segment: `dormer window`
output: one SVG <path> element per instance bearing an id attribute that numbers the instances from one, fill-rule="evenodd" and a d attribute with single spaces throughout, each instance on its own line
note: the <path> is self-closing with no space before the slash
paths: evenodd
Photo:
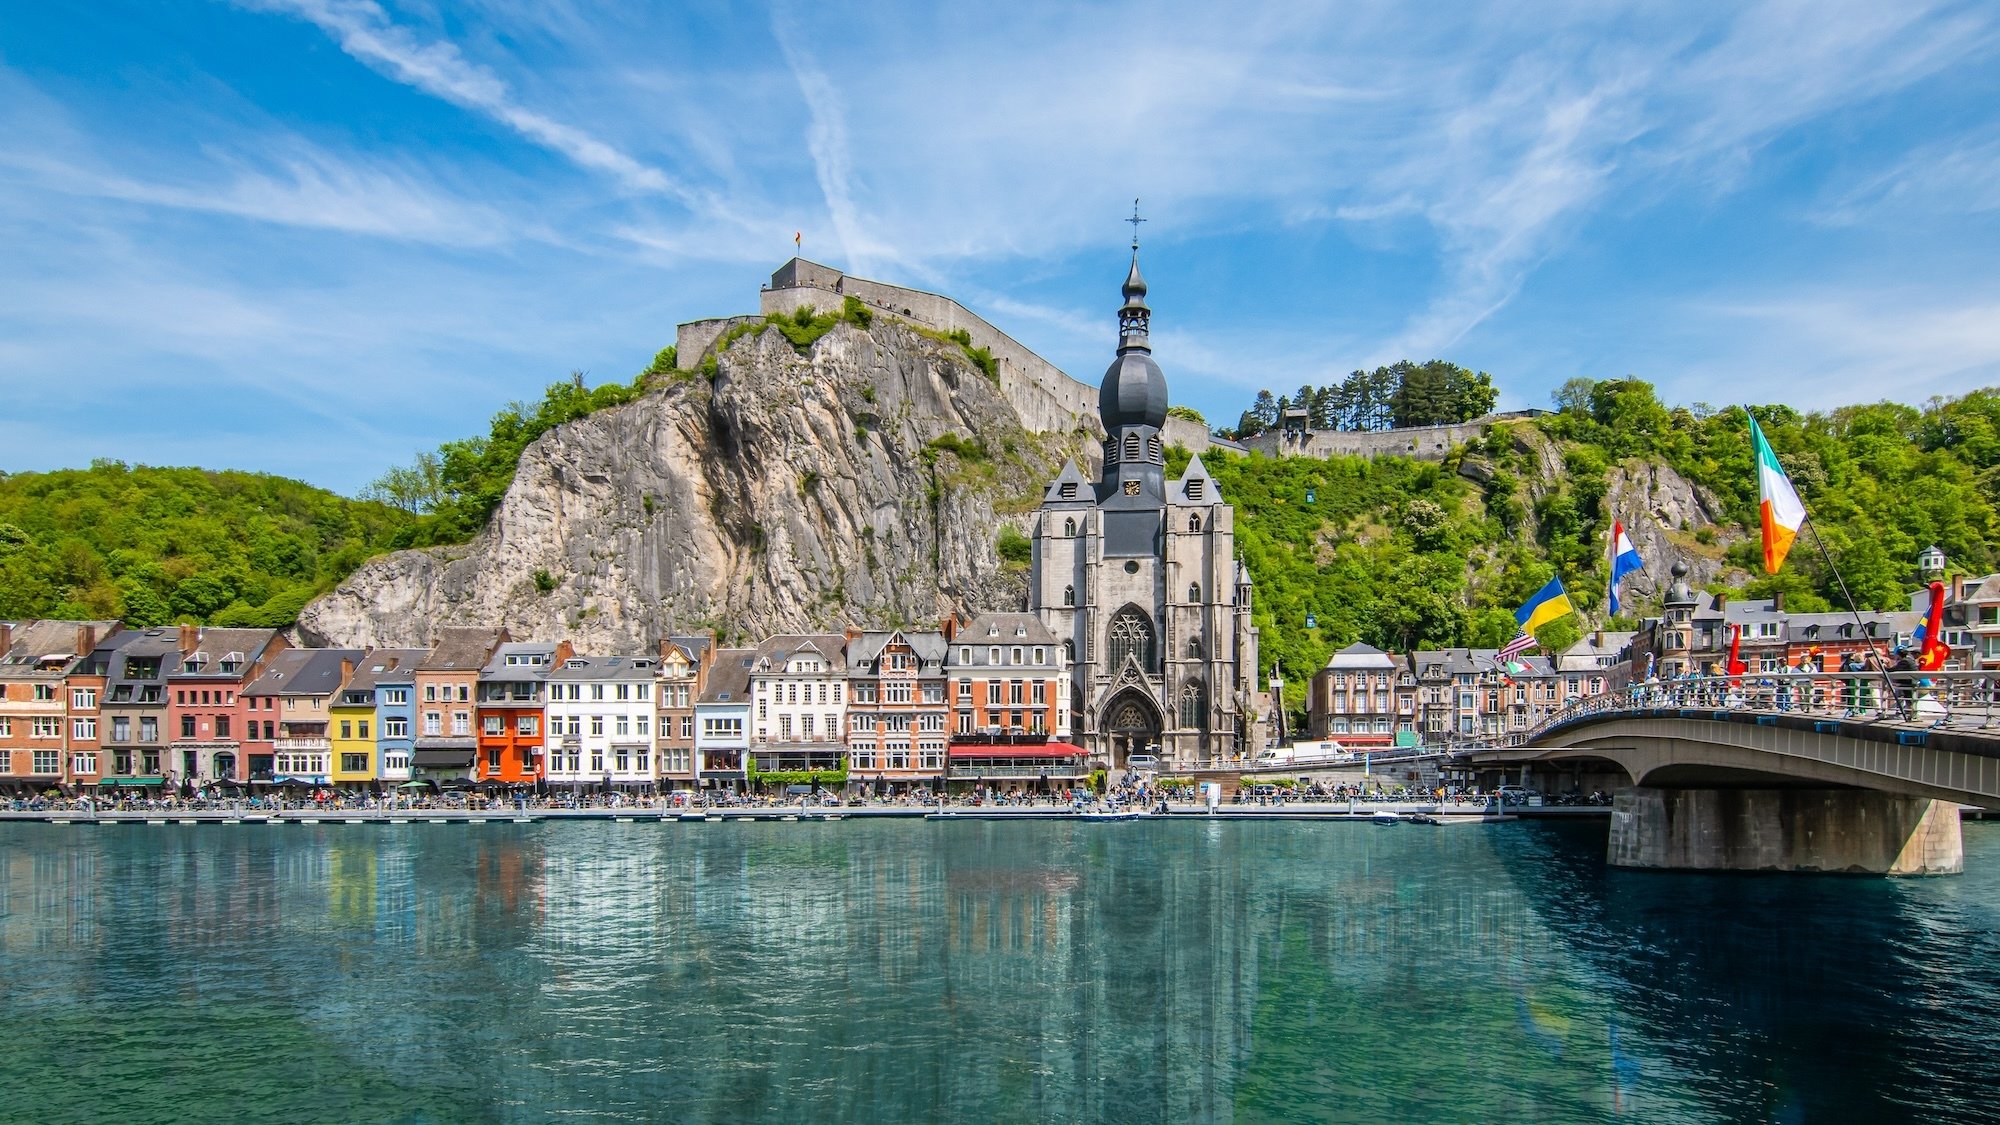
<path id="1" fill-rule="evenodd" d="M 585 659 L 571 659 L 565 662 L 565 668 L 574 669 L 580 669 L 588 667 L 588 661 Z"/>
<path id="2" fill-rule="evenodd" d="M 1017 638 L 1026 636 L 1027 632 L 1024 624 L 1017 624 L 1014 634 Z"/>
<path id="3" fill-rule="evenodd" d="M 987 636 L 992 637 L 997 637 L 999 634 L 999 630 L 997 624 L 990 623 Z"/>
<path id="4" fill-rule="evenodd" d="M 1077 486 L 1075 482 L 1064 482 L 1060 485 L 1059 492 L 1059 497 L 1063 500 L 1074 500 L 1077 496 Z"/>
<path id="5" fill-rule="evenodd" d="M 1206 481 L 1199 478 L 1185 481 L 1185 488 L 1186 496 L 1189 501 L 1200 501 L 1204 499 Z"/>
<path id="6" fill-rule="evenodd" d="M 199 672 L 206 665 L 208 658 L 206 653 L 200 650 L 196 650 L 187 656 L 183 665 L 183 671 L 190 673 Z"/>

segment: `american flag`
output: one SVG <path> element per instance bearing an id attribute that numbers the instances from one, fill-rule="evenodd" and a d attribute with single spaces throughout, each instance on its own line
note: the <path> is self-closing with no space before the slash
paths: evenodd
<path id="1" fill-rule="evenodd" d="M 1534 647 L 1537 642 L 1531 634 L 1522 631 L 1499 650 L 1498 655 L 1502 661 L 1508 661 Z"/>

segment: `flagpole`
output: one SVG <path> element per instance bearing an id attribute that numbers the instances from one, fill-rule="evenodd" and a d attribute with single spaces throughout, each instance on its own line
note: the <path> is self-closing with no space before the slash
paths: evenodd
<path id="1" fill-rule="evenodd" d="M 1801 524 L 1808 529 L 1829 572 L 1833 575 L 1854 619 L 1865 639 L 1869 634 L 1855 601 L 1824 542 L 1808 507 L 1776 460 L 1776 452 L 1762 436 L 1754 414 L 1746 403 L 1743 409 L 1749 422 L 1754 446 L 1761 441 L 1763 448 L 1756 459 L 1761 459 L 1763 453 L 1768 453 L 1770 466 L 1776 471 L 1799 508 Z M 1878 669 L 1899 715 L 1905 719 L 1909 719 L 1909 712 L 1895 692 L 1895 682 L 1885 661 L 1879 661 Z M 1769 561 L 1767 538 L 1767 565 Z"/>
<path id="2" fill-rule="evenodd" d="M 1804 523 L 1811 532 L 1812 538 L 1829 570 L 1833 575 L 1840 590 L 1863 637 L 1869 636 L 1866 624 L 1859 612 L 1858 607 L 1817 530 L 1816 523 L 1807 508 Z M 1896 691 L 1896 684 L 1885 661 L 1881 661 L 1878 669 L 1899 715 L 1907 720 L 1910 714 Z M 1802 497 L 1799 505 L 1805 506 Z"/>

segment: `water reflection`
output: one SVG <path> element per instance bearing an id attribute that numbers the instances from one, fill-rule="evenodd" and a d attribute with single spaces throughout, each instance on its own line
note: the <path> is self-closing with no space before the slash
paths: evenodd
<path id="1" fill-rule="evenodd" d="M 1359 1120 L 1887 1120 L 1990 1115 L 1978 1093 L 1995 1078 L 1994 890 L 2000 837 L 1968 825 L 1966 877 L 1921 881 L 1676 876 L 1606 871 L 1600 834 L 1518 825 L 1485 828 L 1186 823 L 1107 825 L 846 822 L 833 824 L 0 828 L 0 1083 L 50 1091 L 47 1111 L 172 1120 L 257 1106 L 275 1117 L 533 1120 L 572 1115 L 634 1119 Z"/>

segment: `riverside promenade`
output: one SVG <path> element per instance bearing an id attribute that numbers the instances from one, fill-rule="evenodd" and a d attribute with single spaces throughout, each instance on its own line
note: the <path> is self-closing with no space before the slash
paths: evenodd
<path id="1" fill-rule="evenodd" d="M 943 807 L 913 805 L 866 806 L 794 805 L 683 809 L 554 808 L 500 809 L 315 809 L 83 810 L 74 809 L 0 810 L 0 822 L 35 822 L 86 827 L 103 825 L 462 824 L 569 822 L 659 823 L 791 822 L 896 819 L 929 819 L 939 821 L 1087 821 L 1085 811 L 1063 806 L 948 805 Z M 1320 821 L 1372 823 L 1391 817 L 1429 816 L 1446 823 L 1475 823 L 1514 819 L 1518 816 L 1604 817 L 1609 808 L 1532 808 L 1452 803 L 1358 801 L 1223 805 L 1212 810 L 1202 805 L 1173 805 L 1130 819 Z"/>

